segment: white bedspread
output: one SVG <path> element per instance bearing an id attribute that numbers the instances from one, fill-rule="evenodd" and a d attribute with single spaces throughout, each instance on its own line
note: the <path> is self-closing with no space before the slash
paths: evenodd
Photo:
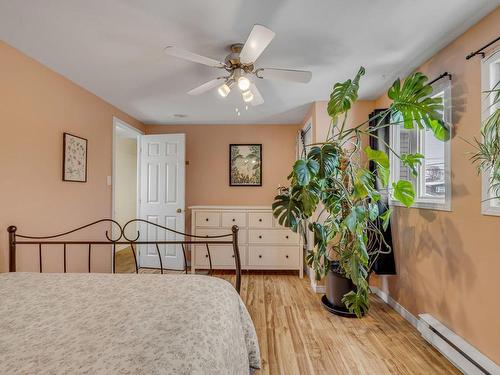
<path id="1" fill-rule="evenodd" d="M 58 274 L 0 273 L 0 374 L 219 374 L 248 374 L 250 368 L 260 368 L 260 354 L 254 326 L 242 301 L 232 285 L 219 278 L 194 275 L 121 274 Z"/>

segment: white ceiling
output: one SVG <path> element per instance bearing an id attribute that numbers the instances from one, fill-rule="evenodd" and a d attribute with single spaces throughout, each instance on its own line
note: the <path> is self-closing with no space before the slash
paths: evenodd
<path id="1" fill-rule="evenodd" d="M 303 119 L 309 103 L 315 100 L 326 100 L 334 82 L 351 77 L 361 64 L 368 70 L 361 84 L 361 98 L 375 98 L 385 91 L 396 76 L 411 71 L 496 7 L 499 0 L 341 0 L 319 1 L 289 0 L 30 0 L 0 0 L 0 38 L 15 47 L 145 123 L 171 124 L 176 123 L 297 123 Z M 258 61 L 258 67 L 275 67 L 312 70 L 314 79 L 308 84 L 259 80 L 257 84 L 265 99 L 264 105 L 245 110 L 240 96 L 233 92 L 227 99 L 219 98 L 215 90 L 198 97 L 187 96 L 187 91 L 219 75 L 219 70 L 166 56 L 162 51 L 166 45 L 175 45 L 221 61 L 227 53 L 226 47 L 231 43 L 244 42 L 254 23 L 263 24 L 276 32 L 276 37 Z M 481 47 L 464 45 L 464 52 Z M 236 117 L 235 106 L 243 110 L 241 116 Z M 186 118 L 178 118 L 173 114 L 183 114 Z"/>

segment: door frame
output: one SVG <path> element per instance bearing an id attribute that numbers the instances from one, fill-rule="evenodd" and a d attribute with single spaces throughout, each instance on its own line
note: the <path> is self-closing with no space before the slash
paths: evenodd
<path id="1" fill-rule="evenodd" d="M 140 206 L 140 183 L 139 179 L 140 173 L 140 148 L 141 136 L 145 134 L 144 132 L 138 129 L 115 116 L 113 116 L 112 123 L 113 123 L 112 140 L 112 173 L 109 183 L 111 184 L 112 200 L 112 207 L 111 218 L 115 221 L 115 202 L 116 164 L 116 147 L 117 129 L 119 128 L 136 137 L 137 145 L 137 156 L 136 195 L 136 218 L 138 217 Z M 115 259 L 112 257 L 111 267 L 113 268 Z M 137 257 L 137 258 L 139 262 L 139 257 Z"/>

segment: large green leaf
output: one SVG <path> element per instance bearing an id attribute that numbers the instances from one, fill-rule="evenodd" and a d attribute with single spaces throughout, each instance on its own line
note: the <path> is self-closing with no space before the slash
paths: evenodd
<path id="1" fill-rule="evenodd" d="M 300 201 L 302 205 L 303 212 L 306 217 L 310 217 L 314 212 L 319 202 L 320 197 L 321 193 L 319 184 L 315 180 L 311 180 L 309 184 L 305 186 L 301 186 L 293 189 L 293 195 L 296 199 Z"/>
<path id="2" fill-rule="evenodd" d="M 367 213 L 365 207 L 361 205 L 357 206 L 354 206 L 349 214 L 344 220 L 344 224 L 352 233 L 356 230 L 358 223 L 362 222 L 365 220 Z"/>
<path id="3" fill-rule="evenodd" d="M 364 151 L 367 156 L 367 158 L 375 163 L 377 168 L 377 173 L 383 187 L 387 186 L 389 182 L 390 172 L 390 164 L 388 155 L 384 151 L 372 149 L 370 146 L 367 146 Z"/>
<path id="4" fill-rule="evenodd" d="M 354 193 L 356 197 L 362 199 L 371 194 L 371 192 L 375 190 L 374 185 L 374 177 L 372 173 L 368 170 L 363 168 L 357 169 L 356 175 L 354 181 Z"/>
<path id="5" fill-rule="evenodd" d="M 382 214 L 381 213 L 380 218 L 382 221 L 382 226 L 384 231 L 386 231 L 390 222 L 390 219 L 392 215 L 393 209 L 392 207 L 391 207 Z"/>
<path id="6" fill-rule="evenodd" d="M 330 176 L 334 173 L 339 164 L 338 153 L 336 146 L 330 143 L 326 143 L 320 147 L 316 146 L 312 147 L 307 156 L 307 158 L 316 161 L 319 165 L 318 178 L 324 178 Z"/>
<path id="7" fill-rule="evenodd" d="M 383 167 L 379 165 L 378 164 L 377 170 L 378 176 L 384 188 L 388 186 L 390 178 L 390 169 L 388 168 Z"/>
<path id="8" fill-rule="evenodd" d="M 389 168 L 389 159 L 387 155 L 384 151 L 372 149 L 370 146 L 367 146 L 364 151 L 367 156 L 368 160 L 371 160 L 380 165 L 386 168 Z"/>
<path id="9" fill-rule="evenodd" d="M 333 88 L 327 108 L 327 111 L 331 118 L 335 118 L 339 115 L 347 111 L 351 108 L 352 103 L 356 101 L 358 97 L 359 83 L 360 78 L 365 74 L 365 69 L 361 66 L 353 80 L 349 79 L 341 83 L 336 83 Z"/>
<path id="10" fill-rule="evenodd" d="M 400 180 L 396 183 L 393 183 L 394 194 L 394 198 L 405 205 L 406 207 L 410 207 L 413 203 L 415 198 L 415 192 L 412 183 L 408 181 L 404 180 Z"/>
<path id="11" fill-rule="evenodd" d="M 317 161 L 309 159 L 305 160 L 301 159 L 296 161 L 293 167 L 293 173 L 299 185 L 304 186 L 308 185 L 312 178 L 318 173 L 319 169 L 319 165 Z"/>
<path id="12" fill-rule="evenodd" d="M 317 222 L 314 222 L 309 224 L 309 230 L 313 231 L 314 237 L 314 246 L 318 247 L 318 249 L 322 250 L 326 250 L 327 244 L 327 238 L 328 236 L 326 228 L 321 224 Z"/>
<path id="13" fill-rule="evenodd" d="M 368 205 L 368 209 L 369 219 L 373 221 L 376 220 L 379 215 L 379 211 L 378 204 L 376 203 L 371 203 Z"/>
<path id="14" fill-rule="evenodd" d="M 295 199 L 291 195 L 283 194 L 275 197 L 275 199 L 272 205 L 273 213 L 274 217 L 277 218 L 279 225 L 290 228 L 295 232 L 297 231 L 299 221 L 302 217 L 302 211 L 301 202 Z"/>
<path id="15" fill-rule="evenodd" d="M 418 166 L 422 164 L 422 160 L 425 156 L 423 154 L 417 153 L 410 154 L 412 153 L 408 154 L 401 154 L 400 157 L 401 161 L 405 166 L 409 167 L 412 175 L 416 177 L 418 174 Z"/>
<path id="16" fill-rule="evenodd" d="M 388 91 L 388 97 L 394 101 L 390 106 L 392 118 L 396 121 L 402 122 L 405 128 L 412 129 L 416 123 L 421 128 L 426 127 L 432 130 L 437 138 L 443 141 L 449 139 L 449 130 L 442 120 L 443 105 L 440 97 L 431 98 L 432 87 L 426 83 L 427 77 L 420 72 L 416 72 L 405 79 L 403 86 L 398 78 Z"/>

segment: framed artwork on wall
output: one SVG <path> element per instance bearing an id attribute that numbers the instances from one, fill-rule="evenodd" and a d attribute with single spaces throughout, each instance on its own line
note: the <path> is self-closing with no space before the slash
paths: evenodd
<path id="1" fill-rule="evenodd" d="M 68 133 L 64 133 L 63 138 L 63 175 L 62 177 L 63 181 L 78 182 L 87 182 L 87 139 L 82 138 Z"/>
<path id="2" fill-rule="evenodd" d="M 262 144 L 230 144 L 229 151 L 229 186 L 262 186 Z"/>

